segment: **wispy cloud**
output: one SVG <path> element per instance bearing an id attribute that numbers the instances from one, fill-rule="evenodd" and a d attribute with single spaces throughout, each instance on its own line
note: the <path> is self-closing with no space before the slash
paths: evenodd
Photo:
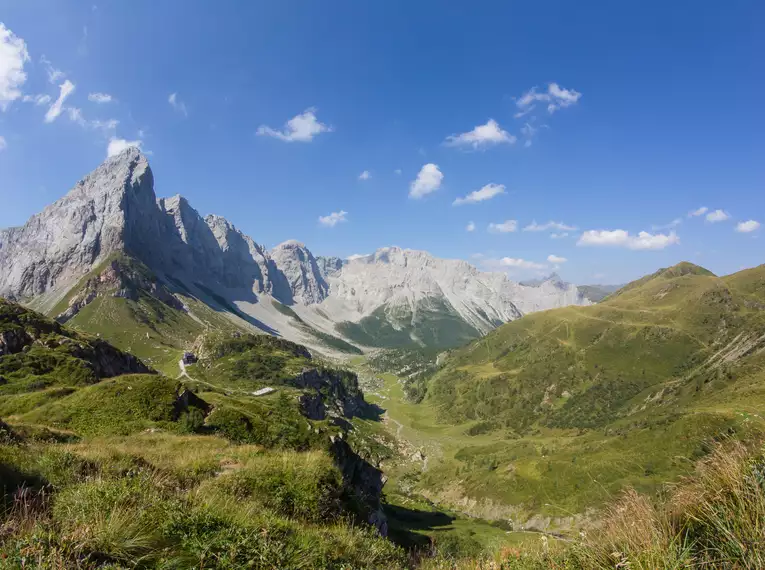
<path id="1" fill-rule="evenodd" d="M 740 222 L 736 226 L 735 230 L 740 233 L 748 233 L 753 232 L 759 229 L 761 225 L 758 221 L 752 220 Z"/>
<path id="2" fill-rule="evenodd" d="M 568 237 L 570 234 L 567 232 L 562 232 L 558 233 L 551 233 L 550 236 L 551 239 L 562 239 Z"/>
<path id="3" fill-rule="evenodd" d="M 22 101 L 26 103 L 33 103 L 38 106 L 46 105 L 50 103 L 52 99 L 50 95 L 44 94 L 39 94 L 37 95 L 23 95 Z"/>
<path id="4" fill-rule="evenodd" d="M 109 94 L 99 92 L 95 92 L 88 95 L 88 100 L 95 103 L 99 104 L 103 104 L 111 102 L 115 99 Z"/>
<path id="5" fill-rule="evenodd" d="M 556 265 L 561 264 L 567 262 L 567 258 L 555 255 L 556 254 L 551 254 L 547 256 L 547 261 L 551 263 Z"/>
<path id="6" fill-rule="evenodd" d="M 674 231 L 667 234 L 651 234 L 642 230 L 636 235 L 632 235 L 624 230 L 619 229 L 617 230 L 593 230 L 585 231 L 580 237 L 577 243 L 580 246 L 594 246 L 621 247 L 633 250 L 658 250 L 663 249 L 671 245 L 679 243 L 679 238 Z"/>
<path id="7" fill-rule="evenodd" d="M 333 227 L 339 223 L 347 221 L 347 217 L 348 212 L 342 210 L 338 212 L 333 212 L 330 214 L 325 216 L 321 216 L 317 219 L 321 225 L 327 227 Z"/>
<path id="8" fill-rule="evenodd" d="M 505 185 L 491 183 L 482 187 L 481 189 L 473 191 L 463 198 L 458 198 L 454 200 L 453 205 L 472 204 L 478 203 L 484 201 L 489 200 L 498 195 L 505 193 Z"/>
<path id="9" fill-rule="evenodd" d="M 62 71 L 54 67 L 50 61 L 43 55 L 40 59 L 40 63 L 45 67 L 48 78 L 49 83 L 56 84 L 60 81 L 66 77 L 66 74 Z"/>
<path id="10" fill-rule="evenodd" d="M 358 179 L 363 181 L 368 180 L 371 178 L 371 174 L 368 170 L 364 170 L 359 176 Z"/>
<path id="11" fill-rule="evenodd" d="M 470 221 L 466 226 L 465 230 L 468 232 L 472 232 L 474 231 L 476 227 L 474 222 L 472 221 Z"/>
<path id="12" fill-rule="evenodd" d="M 709 208 L 705 206 L 702 206 L 688 213 L 688 217 L 696 217 L 701 216 L 705 214 L 709 211 Z"/>
<path id="13" fill-rule="evenodd" d="M 531 269 L 539 270 L 547 268 L 547 265 L 519 258 L 504 257 L 498 260 L 498 265 L 504 267 L 510 268 Z"/>
<path id="14" fill-rule="evenodd" d="M 578 102 L 582 94 L 572 89 L 561 88 L 558 84 L 553 82 L 548 84 L 546 91 L 538 91 L 537 87 L 532 88 L 515 101 L 519 110 L 515 115 L 516 118 L 520 118 L 531 112 L 535 107 L 537 102 L 547 103 L 547 111 L 551 114 L 560 109 L 572 106 Z"/>
<path id="15" fill-rule="evenodd" d="M 653 225 L 651 229 L 655 231 L 658 230 L 672 229 L 677 227 L 683 223 L 683 218 L 677 218 L 666 224 L 660 225 Z"/>
<path id="16" fill-rule="evenodd" d="M 263 136 L 270 136 L 286 142 L 311 142 L 317 134 L 332 132 L 334 127 L 319 122 L 316 116 L 316 108 L 311 108 L 287 121 L 282 131 L 280 131 L 264 125 L 258 128 L 257 134 Z"/>
<path id="17" fill-rule="evenodd" d="M 119 123 L 119 121 L 115 119 L 103 120 L 87 120 L 83 114 L 81 109 L 73 107 L 68 107 L 65 109 L 70 120 L 84 128 L 99 130 L 105 135 L 113 135 Z"/>
<path id="18" fill-rule="evenodd" d="M 0 23 L 0 109 L 5 111 L 11 103 L 22 96 L 21 88 L 28 78 L 23 66 L 29 59 L 27 48 L 23 39 L 17 36 L 2 23 Z"/>
<path id="19" fill-rule="evenodd" d="M 730 214 L 722 210 L 718 209 L 718 210 L 713 211 L 706 214 L 706 221 L 713 223 L 721 222 L 730 219 Z"/>
<path id="20" fill-rule="evenodd" d="M 572 231 L 578 229 L 575 227 L 562 222 L 548 221 L 547 223 L 539 224 L 535 221 L 523 228 L 523 232 L 539 232 L 551 230 L 568 231 Z"/>
<path id="21" fill-rule="evenodd" d="M 46 113 L 44 120 L 47 123 L 51 123 L 59 117 L 62 111 L 64 102 L 75 90 L 75 85 L 67 79 L 60 86 L 60 91 L 59 96 L 55 102 L 51 105 Z"/>
<path id="22" fill-rule="evenodd" d="M 501 128 L 495 120 L 489 119 L 486 124 L 477 126 L 471 131 L 460 134 L 448 136 L 444 144 L 448 146 L 461 147 L 471 147 L 476 150 L 503 143 L 510 144 L 516 142 L 517 138 Z"/>
<path id="23" fill-rule="evenodd" d="M 511 233 L 517 231 L 518 224 L 516 220 L 506 220 L 505 222 L 497 223 L 490 223 L 487 228 L 489 232 L 494 233 Z"/>
<path id="24" fill-rule="evenodd" d="M 437 165 L 432 163 L 428 163 L 423 166 L 419 172 L 415 180 L 411 182 L 410 187 L 409 198 L 418 199 L 439 189 L 443 180 L 444 176 Z"/>
<path id="25" fill-rule="evenodd" d="M 7 149 L 7 142 L 4 136 L 0 136 L 0 151 Z"/>
<path id="26" fill-rule="evenodd" d="M 174 110 L 181 114 L 185 117 L 188 117 L 188 109 L 185 103 L 179 99 L 178 94 L 174 92 L 170 94 L 168 98 L 168 102 Z"/>

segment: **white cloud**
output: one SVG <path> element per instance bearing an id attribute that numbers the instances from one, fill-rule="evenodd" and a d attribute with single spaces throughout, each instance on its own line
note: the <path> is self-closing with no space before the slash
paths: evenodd
<path id="1" fill-rule="evenodd" d="M 273 137 L 286 142 L 311 142 L 316 135 L 327 132 L 333 132 L 333 127 L 322 123 L 316 119 L 316 108 L 310 108 L 286 122 L 283 130 L 279 131 L 264 125 L 259 127 L 257 131 L 257 135 L 264 135 Z"/>
<path id="2" fill-rule="evenodd" d="M 6 140 L 5 137 L 4 137 L 0 135 L 0 151 L 2 151 L 6 149 L 8 145 Z"/>
<path id="3" fill-rule="evenodd" d="M 185 103 L 179 99 L 177 93 L 171 93 L 168 98 L 168 102 L 174 109 L 185 117 L 188 117 L 188 110 Z"/>
<path id="4" fill-rule="evenodd" d="M 559 256 L 552 254 L 551 254 L 547 257 L 547 261 L 554 264 L 561 264 L 567 262 L 567 258 Z"/>
<path id="5" fill-rule="evenodd" d="M 467 225 L 465 229 L 468 232 L 472 232 L 474 231 L 476 226 L 475 225 L 473 221 L 470 221 Z"/>
<path id="6" fill-rule="evenodd" d="M 742 233 L 746 233 L 753 232 L 759 229 L 761 225 L 760 223 L 754 220 L 747 220 L 749 221 L 739 222 L 736 227 L 736 231 Z"/>
<path id="7" fill-rule="evenodd" d="M 526 232 L 528 231 L 535 232 L 553 230 L 568 231 L 572 231 L 578 229 L 574 226 L 571 226 L 561 222 L 549 221 L 543 224 L 539 224 L 534 221 L 522 229 Z"/>
<path id="8" fill-rule="evenodd" d="M 320 216 L 318 220 L 320 224 L 326 227 L 334 227 L 338 223 L 347 221 L 346 215 L 347 217 L 348 212 L 342 210 L 338 212 L 333 212 L 326 216 Z"/>
<path id="9" fill-rule="evenodd" d="M 515 101 L 519 111 L 515 114 L 515 118 L 520 118 L 529 113 L 534 107 L 536 102 L 548 102 L 547 108 L 548 113 L 552 114 L 559 109 L 568 107 L 576 104 L 581 97 L 581 93 L 561 87 L 555 82 L 548 84 L 547 91 L 539 92 L 535 86 Z"/>
<path id="10" fill-rule="evenodd" d="M 10 103 L 22 96 L 21 89 L 27 78 L 24 67 L 29 58 L 25 42 L 6 27 L 0 21 L 0 109 L 5 111 Z"/>
<path id="11" fill-rule="evenodd" d="M 696 217 L 701 216 L 707 213 L 709 209 L 708 207 L 704 206 L 702 206 L 697 209 L 692 211 L 688 213 L 688 217 Z"/>
<path id="12" fill-rule="evenodd" d="M 402 170 L 400 169 L 395 169 L 393 174 L 400 175 L 402 174 Z"/>
<path id="13" fill-rule="evenodd" d="M 410 187 L 409 197 L 416 199 L 420 198 L 439 189 L 443 180 L 444 176 L 437 165 L 432 163 L 428 163 L 423 166 L 419 172 L 415 180 L 411 182 Z"/>
<path id="14" fill-rule="evenodd" d="M 707 221 L 713 223 L 725 221 L 729 219 L 730 215 L 726 212 L 719 209 L 712 212 L 707 213 L 706 218 Z"/>
<path id="15" fill-rule="evenodd" d="M 574 90 L 569 90 L 559 87 L 557 83 L 550 83 L 548 87 L 548 93 L 551 95 L 553 103 L 548 104 L 548 112 L 552 113 L 558 109 L 568 107 L 578 102 L 582 94 Z"/>
<path id="16" fill-rule="evenodd" d="M 560 233 L 551 233 L 550 236 L 551 239 L 561 239 L 569 236 L 569 232 L 562 232 Z"/>
<path id="17" fill-rule="evenodd" d="M 486 124 L 477 126 L 471 131 L 457 135 L 448 136 L 445 142 L 446 146 L 470 146 L 475 149 L 503 143 L 511 144 L 517 141 L 516 137 L 501 128 L 495 120 L 489 119 Z"/>
<path id="18" fill-rule="evenodd" d="M 371 174 L 368 170 L 364 170 L 359 176 L 358 179 L 361 180 L 368 180 L 371 178 Z"/>
<path id="19" fill-rule="evenodd" d="M 353 254 L 345 258 L 349 261 L 352 261 L 358 259 L 366 258 L 371 256 L 371 254 Z"/>
<path id="20" fill-rule="evenodd" d="M 66 74 L 60 70 L 53 67 L 52 63 L 43 55 L 40 59 L 40 62 L 45 66 L 48 77 L 48 81 L 52 84 L 55 84 L 66 77 Z"/>
<path id="21" fill-rule="evenodd" d="M 44 94 L 39 94 L 37 95 L 24 95 L 21 101 L 28 103 L 33 103 L 38 106 L 48 105 L 52 99 L 50 95 Z"/>
<path id="22" fill-rule="evenodd" d="M 44 119 L 46 123 L 50 123 L 56 120 L 62 112 L 64 102 L 71 94 L 75 90 L 75 86 L 70 80 L 65 80 L 63 84 L 60 85 L 60 94 L 56 101 L 51 105 L 46 114 Z"/>
<path id="23" fill-rule="evenodd" d="M 463 198 L 458 198 L 454 200 L 453 205 L 472 204 L 488 200 L 498 195 L 505 193 L 505 185 L 490 183 L 478 190 L 473 191 Z"/>
<path id="24" fill-rule="evenodd" d="M 492 233 L 509 233 L 517 231 L 517 225 L 518 225 L 516 220 L 506 220 L 505 222 L 499 223 L 490 223 L 488 226 L 488 231 Z"/>
<path id="25" fill-rule="evenodd" d="M 653 225 L 651 230 L 657 231 L 655 230 L 671 229 L 677 227 L 683 223 L 683 218 L 677 218 L 666 224 L 662 225 Z"/>
<path id="26" fill-rule="evenodd" d="M 580 237 L 577 243 L 580 246 L 600 246 L 623 247 L 634 250 L 658 250 L 663 249 L 671 245 L 679 243 L 679 238 L 674 231 L 667 234 L 652 234 L 642 231 L 636 236 L 630 235 L 626 230 L 593 230 L 585 231 Z"/>
<path id="27" fill-rule="evenodd" d="M 128 148 L 134 147 L 140 150 L 144 141 L 138 140 L 131 141 L 112 137 L 109 141 L 107 149 L 107 157 L 116 156 Z"/>
<path id="28" fill-rule="evenodd" d="M 112 96 L 105 93 L 96 92 L 88 94 L 88 100 L 95 103 L 100 104 L 108 103 L 114 100 Z"/>
<path id="29" fill-rule="evenodd" d="M 499 265 L 506 267 L 526 269 L 545 269 L 546 265 L 522 259 L 516 258 L 504 257 L 499 260 Z"/>

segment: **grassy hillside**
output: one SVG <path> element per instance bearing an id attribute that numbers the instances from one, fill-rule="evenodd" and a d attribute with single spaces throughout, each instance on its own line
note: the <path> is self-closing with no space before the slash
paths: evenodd
<path id="1" fill-rule="evenodd" d="M 400 475 L 410 496 L 418 496 L 482 517 L 510 520 L 515 527 L 560 528 L 586 521 L 586 509 L 605 503 L 627 485 L 648 492 L 688 471 L 694 460 L 706 454 L 713 439 L 723 436 L 753 437 L 765 430 L 765 265 L 722 278 L 691 264 L 681 264 L 632 283 L 596 306 L 564 308 L 533 314 L 503 326 L 483 338 L 450 353 L 445 365 L 427 383 L 427 393 L 421 405 L 398 402 L 389 393 L 381 404 L 403 428 L 398 430 L 430 455 L 427 468 L 406 466 Z"/>
<path id="2" fill-rule="evenodd" d="M 168 374 L 176 373 L 178 360 L 183 352 L 193 347 L 197 339 L 208 330 L 230 333 L 252 330 L 245 321 L 240 319 L 235 308 L 221 305 L 202 291 L 197 295 L 180 281 L 161 282 L 142 262 L 123 254 L 115 254 L 93 269 L 48 313 L 73 329 L 100 336 L 116 346 L 137 356 L 154 368 Z"/>
<path id="3" fill-rule="evenodd" d="M 543 536 L 534 544 L 527 544 L 520 547 L 506 547 L 478 556 L 440 556 L 424 561 L 422 569 L 481 570 L 503 569 L 512 570 L 540 570 L 554 568 L 577 570 L 603 570 L 623 568 L 646 570 L 677 568 L 765 568 L 765 549 L 762 542 L 762 524 L 765 519 L 765 493 L 763 489 L 765 458 L 761 448 L 726 443 L 716 446 L 708 457 L 698 462 L 692 474 L 677 485 L 666 488 L 658 500 L 628 488 L 610 503 L 598 528 L 565 542 Z"/>
<path id="4" fill-rule="evenodd" d="M 352 374 L 322 369 L 320 374 L 302 374 L 313 362 L 306 348 L 272 337 L 236 334 L 206 338 L 202 360 L 177 379 L 150 373 L 138 360 L 94 337 L 89 337 L 17 305 L 0 301 L 0 460 L 0 568 L 395 568 L 404 565 L 405 553 L 366 524 L 378 508 L 382 474 L 346 445 L 346 425 L 330 416 L 312 421 L 301 414 L 303 398 L 324 400 L 327 409 L 346 398 L 356 406 L 362 398 Z M 276 390 L 264 396 L 252 395 L 253 388 L 268 384 Z M 191 376 L 204 369 L 204 379 Z"/>

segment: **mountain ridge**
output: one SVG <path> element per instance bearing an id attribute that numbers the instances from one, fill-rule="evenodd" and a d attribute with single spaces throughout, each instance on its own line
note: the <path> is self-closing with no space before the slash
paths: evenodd
<path id="1" fill-rule="evenodd" d="M 510 281 L 505 274 L 481 272 L 466 261 L 439 259 L 426 252 L 386 246 L 367 256 L 345 259 L 314 256 L 304 244 L 291 239 L 267 250 L 220 215 L 201 216 L 183 196 L 156 197 L 154 175 L 147 159 L 138 149 L 131 148 L 105 162 L 77 183 L 69 193 L 30 218 L 24 226 L 0 231 L 0 294 L 48 313 L 65 298 L 72 299 L 71 290 L 87 274 L 111 256 L 123 253 L 145 264 L 173 295 L 188 293 L 211 302 L 242 319 L 241 326 L 263 323 L 259 328 L 311 345 L 319 335 L 343 335 L 357 325 L 368 328 L 370 319 L 393 333 L 398 344 L 436 342 L 457 342 L 485 334 L 498 325 L 530 312 L 566 305 L 590 303 L 575 286 L 558 282 L 527 286 Z M 435 341 L 446 336 L 430 326 L 444 317 L 463 331 L 457 340 Z M 375 333 L 345 339 L 360 345 L 378 343 Z M 271 299 L 291 308 L 297 319 L 274 309 Z M 79 308 L 68 307 L 70 319 Z M 422 335 L 421 326 L 433 329 Z M 307 327 L 315 332 L 306 336 Z"/>

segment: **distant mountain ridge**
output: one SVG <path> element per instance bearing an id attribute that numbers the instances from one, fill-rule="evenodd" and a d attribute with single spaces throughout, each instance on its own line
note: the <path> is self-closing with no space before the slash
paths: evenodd
<path id="1" fill-rule="evenodd" d="M 176 295 L 189 294 L 231 314 L 243 326 L 255 323 L 263 329 L 312 346 L 318 337 L 333 335 L 359 345 L 382 346 L 414 344 L 451 346 L 478 336 L 530 312 L 568 305 L 590 303 L 576 287 L 552 279 L 534 286 L 515 283 L 501 273 L 483 273 L 465 261 L 440 259 L 423 252 L 392 247 L 382 248 L 368 256 L 344 260 L 333 257 L 315 257 L 305 245 L 291 239 L 268 251 L 220 215 L 201 216 L 183 197 L 157 198 L 154 191 L 154 176 L 145 155 L 133 147 L 109 159 L 78 183 L 69 193 L 34 216 L 22 227 L 0 230 L 0 295 L 22 302 L 50 314 L 64 302 L 77 304 L 63 306 L 71 317 L 99 295 L 72 290 L 82 284 L 80 280 L 117 254 L 134 258 L 153 273 L 164 288 Z"/>

